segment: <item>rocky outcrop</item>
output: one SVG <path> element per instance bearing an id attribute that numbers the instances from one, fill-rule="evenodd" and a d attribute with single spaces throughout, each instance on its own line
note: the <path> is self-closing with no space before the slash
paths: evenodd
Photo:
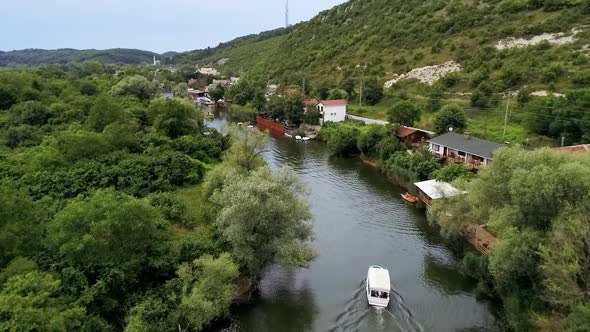
<path id="1" fill-rule="evenodd" d="M 451 60 L 439 65 L 428 66 L 416 68 L 405 74 L 395 74 L 392 80 L 385 82 L 385 88 L 389 88 L 398 82 L 402 80 L 409 79 L 416 79 L 425 84 L 431 85 L 446 75 L 450 73 L 456 72 L 462 70 L 462 66 L 454 61 Z"/>
<path id="2" fill-rule="evenodd" d="M 556 45 L 562 45 L 572 43 L 576 40 L 575 36 L 583 30 L 577 28 L 573 28 L 569 34 L 563 33 L 545 33 L 528 39 L 522 38 L 513 38 L 515 37 L 508 38 L 498 41 L 495 45 L 498 50 L 502 50 L 512 48 L 522 48 L 536 45 L 540 43 L 545 41 L 551 44 Z"/>

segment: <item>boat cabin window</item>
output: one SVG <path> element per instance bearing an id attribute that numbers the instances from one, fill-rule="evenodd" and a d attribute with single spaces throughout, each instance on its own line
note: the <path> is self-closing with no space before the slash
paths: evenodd
<path id="1" fill-rule="evenodd" d="M 389 294 L 386 292 L 371 290 L 371 297 L 386 299 L 389 297 Z"/>

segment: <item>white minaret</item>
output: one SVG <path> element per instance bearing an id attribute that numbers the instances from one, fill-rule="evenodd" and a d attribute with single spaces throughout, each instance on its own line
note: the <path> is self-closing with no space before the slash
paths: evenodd
<path id="1" fill-rule="evenodd" d="M 285 17 L 285 28 L 288 28 L 289 26 L 289 2 L 290 1 L 286 0 L 286 4 Z"/>

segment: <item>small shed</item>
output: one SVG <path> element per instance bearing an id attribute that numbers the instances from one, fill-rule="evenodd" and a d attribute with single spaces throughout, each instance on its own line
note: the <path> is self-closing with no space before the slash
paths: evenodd
<path id="1" fill-rule="evenodd" d="M 465 192 L 453 186 L 449 183 L 437 180 L 431 180 L 427 181 L 419 182 L 413 184 L 419 189 L 419 196 L 425 204 L 430 205 L 431 201 L 447 197 L 451 197 L 461 195 L 465 193 Z"/>
<path id="2" fill-rule="evenodd" d="M 427 141 L 431 136 L 435 134 L 434 132 L 431 132 L 417 128 L 410 127 L 404 126 L 400 126 L 398 130 L 397 137 L 403 142 L 410 145 L 419 145 Z"/>

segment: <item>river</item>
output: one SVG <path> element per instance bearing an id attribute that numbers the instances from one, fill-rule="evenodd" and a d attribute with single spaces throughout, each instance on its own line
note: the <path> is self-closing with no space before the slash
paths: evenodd
<path id="1" fill-rule="evenodd" d="M 244 305 L 234 310 L 230 320 L 220 331 L 452 331 L 498 331 L 494 305 L 488 302 L 476 299 L 474 282 L 459 275 L 457 260 L 443 243 L 437 229 L 427 224 L 424 211 L 408 205 L 400 197 L 401 189 L 391 183 L 377 170 L 359 160 L 331 157 L 323 144 L 316 142 L 297 142 L 291 139 L 274 137 L 263 155 L 272 167 L 291 166 L 308 187 L 315 234 L 313 245 L 319 256 L 307 269 L 296 269 L 273 266 L 265 273 L 260 285 L 260 295 L 249 305 Z M 364 289 L 364 283 L 368 267 L 375 264 L 389 268 L 393 291 L 389 309 L 376 309 L 368 306 Z"/>

